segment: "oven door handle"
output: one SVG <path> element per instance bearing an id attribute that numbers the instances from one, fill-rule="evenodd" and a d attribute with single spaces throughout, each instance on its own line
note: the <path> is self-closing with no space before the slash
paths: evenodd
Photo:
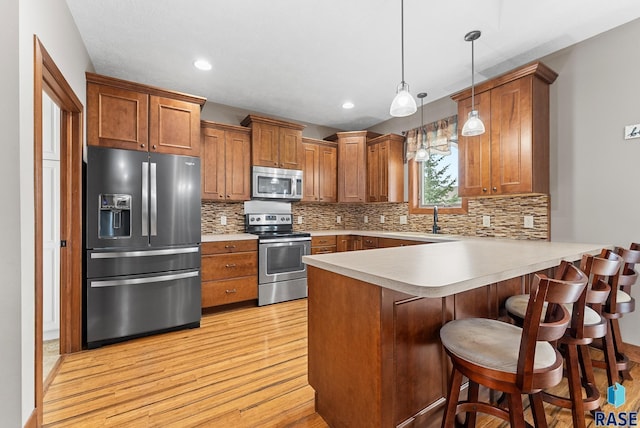
<path id="1" fill-rule="evenodd" d="M 258 244 L 282 243 L 297 242 L 311 241 L 311 237 L 291 237 L 293 238 L 284 237 L 282 238 L 278 238 L 265 240 L 260 240 Z"/>

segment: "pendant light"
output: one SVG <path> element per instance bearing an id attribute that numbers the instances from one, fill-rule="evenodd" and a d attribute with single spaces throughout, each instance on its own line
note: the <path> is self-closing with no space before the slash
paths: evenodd
<path id="1" fill-rule="evenodd" d="M 404 79 L 404 9 L 403 5 L 405 0 L 401 0 L 401 48 L 402 70 L 402 79 L 397 88 L 396 95 L 390 107 L 390 115 L 396 117 L 402 117 L 410 115 L 416 112 L 417 108 L 416 103 L 409 91 L 409 86 Z"/>
<path id="2" fill-rule="evenodd" d="M 475 30 L 468 33 L 464 36 L 465 41 L 470 41 L 472 46 L 472 87 L 471 85 L 472 93 L 472 110 L 468 113 L 468 118 L 463 127 L 461 132 L 462 136 L 474 136 L 483 134 L 485 131 L 485 127 L 482 121 L 479 117 L 478 112 L 475 108 L 474 97 L 474 41 L 480 37 L 481 31 Z"/>
<path id="3" fill-rule="evenodd" d="M 424 98 L 427 96 L 427 93 L 423 92 L 416 95 L 421 101 L 421 126 L 419 136 L 420 143 L 416 152 L 414 159 L 417 162 L 423 162 L 427 160 L 429 156 L 428 157 L 428 152 L 425 146 L 424 141 L 426 134 L 424 132 L 423 103 Z"/>

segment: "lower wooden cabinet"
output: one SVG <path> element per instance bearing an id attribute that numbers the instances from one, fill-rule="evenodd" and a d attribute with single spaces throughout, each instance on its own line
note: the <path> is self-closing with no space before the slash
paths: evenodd
<path id="1" fill-rule="evenodd" d="M 237 241 L 228 241 L 208 242 L 202 244 L 202 263 L 201 267 L 202 289 L 202 307 L 204 308 L 257 299 L 258 295 L 258 285 L 257 281 L 258 267 L 257 240 L 239 240 Z"/>
<path id="2" fill-rule="evenodd" d="M 336 247 L 338 252 L 363 250 L 363 245 L 362 236 L 356 235 L 340 235 L 337 239 Z"/>
<path id="3" fill-rule="evenodd" d="M 311 255 L 320 254 L 332 253 L 337 251 L 337 238 L 334 234 L 329 236 L 322 236 L 312 237 L 311 248 Z"/>

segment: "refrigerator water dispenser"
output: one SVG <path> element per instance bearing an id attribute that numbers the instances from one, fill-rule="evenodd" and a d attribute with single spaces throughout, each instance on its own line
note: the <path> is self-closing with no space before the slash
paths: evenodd
<path id="1" fill-rule="evenodd" d="M 99 221 L 98 234 L 100 239 L 119 239 L 131 237 L 131 195 L 125 194 L 99 194 Z"/>

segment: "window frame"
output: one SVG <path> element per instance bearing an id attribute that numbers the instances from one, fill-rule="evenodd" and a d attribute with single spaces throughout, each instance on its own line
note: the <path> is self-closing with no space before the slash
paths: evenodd
<path id="1" fill-rule="evenodd" d="M 420 186 L 418 181 L 420 168 L 418 164 L 415 160 L 411 159 L 408 162 L 408 171 L 409 185 L 408 189 L 409 209 L 409 214 L 432 214 L 434 210 L 430 207 L 420 207 L 420 195 L 418 194 L 420 190 Z M 466 214 L 468 211 L 468 199 L 465 197 L 461 197 L 461 207 L 438 207 L 438 213 L 445 214 Z"/>

